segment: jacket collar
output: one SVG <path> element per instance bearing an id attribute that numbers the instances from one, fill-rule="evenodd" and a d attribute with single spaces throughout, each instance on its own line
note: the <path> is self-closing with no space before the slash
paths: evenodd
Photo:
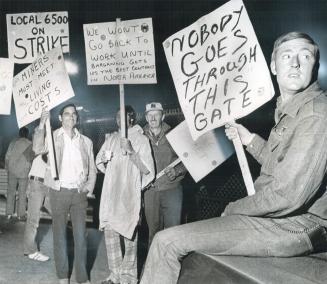
<path id="1" fill-rule="evenodd" d="M 73 131 L 74 131 L 74 135 L 73 138 L 79 138 L 80 136 L 80 132 L 76 129 L 78 128 L 74 128 Z M 65 131 L 63 127 L 62 127 L 58 129 L 58 137 L 66 133 L 65 132 Z"/>
<path id="2" fill-rule="evenodd" d="M 300 108 L 304 105 L 318 96 L 323 92 L 320 87 L 318 82 L 316 80 L 315 82 L 311 84 L 308 88 L 301 92 L 293 96 L 295 97 L 290 100 L 285 104 L 283 106 L 281 97 L 278 97 L 277 102 L 277 106 L 275 116 L 276 120 L 278 119 L 284 114 L 288 115 L 294 118 L 297 114 Z"/>

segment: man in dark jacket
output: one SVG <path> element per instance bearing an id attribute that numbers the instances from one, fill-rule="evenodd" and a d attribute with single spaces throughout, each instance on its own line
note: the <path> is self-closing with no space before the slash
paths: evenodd
<path id="1" fill-rule="evenodd" d="M 182 163 L 180 163 L 174 167 L 168 167 L 173 161 L 177 159 L 177 156 L 170 145 L 166 137 L 166 133 L 171 129 L 169 125 L 163 121 L 165 117 L 161 103 L 154 102 L 146 105 L 146 109 L 145 116 L 148 123 L 144 128 L 144 133 L 149 139 L 151 143 L 157 174 L 164 170 L 165 174 L 156 180 L 151 188 L 145 192 L 144 196 L 145 210 L 145 215 L 149 230 L 149 245 L 150 245 L 155 234 L 157 232 L 163 229 L 178 225 L 181 223 L 181 217 L 183 193 L 183 189 L 181 183 L 186 171 Z"/>

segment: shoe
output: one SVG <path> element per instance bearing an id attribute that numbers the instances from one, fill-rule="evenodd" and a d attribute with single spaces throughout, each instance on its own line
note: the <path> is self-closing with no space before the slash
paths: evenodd
<path id="1" fill-rule="evenodd" d="M 121 283 L 116 283 L 109 279 L 104 279 L 106 280 L 102 280 L 101 283 L 102 284 L 119 284 Z"/>
<path id="2" fill-rule="evenodd" d="M 28 257 L 29 259 L 34 260 L 41 262 L 44 262 L 49 260 L 50 258 L 47 256 L 38 251 L 36 252 L 28 255 Z M 63 283 L 65 283 L 64 281 Z"/>
<path id="3" fill-rule="evenodd" d="M 59 283 L 62 284 L 69 284 L 70 282 L 71 281 L 67 278 L 63 279 L 59 279 Z"/>
<path id="4" fill-rule="evenodd" d="M 16 218 L 18 219 L 18 221 L 24 222 L 28 219 L 24 216 Z"/>

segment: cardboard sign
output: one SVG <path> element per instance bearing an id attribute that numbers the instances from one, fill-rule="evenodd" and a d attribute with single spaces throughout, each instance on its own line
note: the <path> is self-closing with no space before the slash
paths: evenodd
<path id="1" fill-rule="evenodd" d="M 64 53 L 69 53 L 69 39 L 68 16 L 68 12 L 46 12 L 42 13 L 6 14 L 7 25 L 8 47 L 9 57 L 16 63 L 31 63 L 41 54 L 43 54 L 56 47 L 61 46 Z"/>
<path id="2" fill-rule="evenodd" d="M 219 128 L 213 131 L 208 132 L 201 136 L 196 142 L 192 140 L 190 132 L 185 120 L 166 135 L 167 138 L 172 147 L 183 163 L 195 181 L 196 183 L 207 175 L 218 166 L 230 157 L 234 152 L 233 144 L 227 139 L 223 128 Z"/>
<path id="3" fill-rule="evenodd" d="M 71 85 L 70 80 L 66 71 L 63 55 L 60 46 L 39 57 L 30 65 L 14 77 L 13 92 L 17 120 L 19 128 L 24 126 L 37 119 L 41 116 L 42 109 L 46 108 L 50 110 L 65 101 L 74 96 L 74 92 Z"/>
<path id="4" fill-rule="evenodd" d="M 204 17 L 200 18 L 197 22 L 169 37 L 163 44 L 166 56 L 181 106 L 193 139 L 197 139 L 201 135 L 210 130 L 223 125 L 230 121 L 247 115 L 272 98 L 274 93 L 269 70 L 242 0 L 232 0 Z"/>
<path id="5" fill-rule="evenodd" d="M 89 85 L 122 84 L 143 84 L 156 83 L 155 53 L 154 49 L 152 19 L 150 18 L 132 20 L 91 24 L 83 24 L 87 67 L 87 80 Z"/>
<path id="6" fill-rule="evenodd" d="M 11 110 L 12 87 L 13 77 L 14 68 L 14 64 L 11 59 L 4 58 L 0 58 L 0 114 L 2 114 L 9 115 Z"/>

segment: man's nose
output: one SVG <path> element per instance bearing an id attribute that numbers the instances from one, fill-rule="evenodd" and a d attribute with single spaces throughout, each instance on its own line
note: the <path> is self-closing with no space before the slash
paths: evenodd
<path id="1" fill-rule="evenodd" d="M 295 68 L 298 68 L 300 65 L 300 63 L 298 55 L 294 55 L 291 59 L 291 66 Z"/>

